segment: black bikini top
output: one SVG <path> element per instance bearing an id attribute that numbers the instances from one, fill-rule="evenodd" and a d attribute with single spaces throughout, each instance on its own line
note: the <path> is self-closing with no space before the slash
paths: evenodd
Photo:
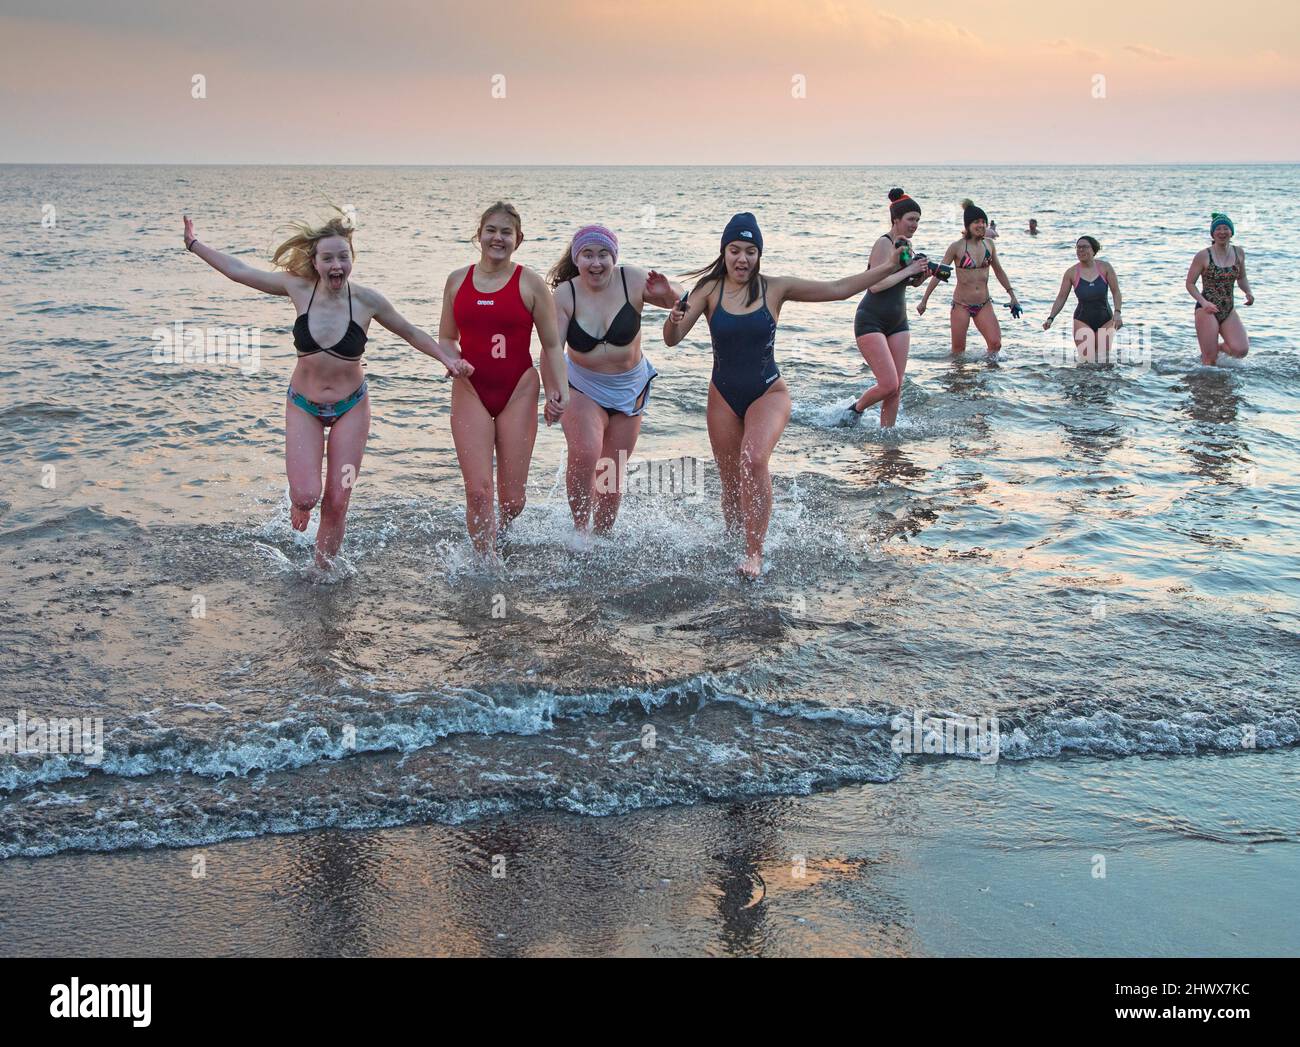
<path id="1" fill-rule="evenodd" d="M 311 305 L 319 283 L 318 279 L 306 311 L 296 318 L 293 328 L 294 342 L 299 357 L 324 352 L 345 360 L 359 360 L 364 353 L 367 340 L 366 332 L 352 319 L 352 305 L 350 281 L 348 285 L 349 315 L 349 325 L 342 338 L 333 347 L 325 348 L 317 344 L 310 331 L 308 319 Z"/>
<path id="2" fill-rule="evenodd" d="M 574 300 L 574 312 L 569 321 L 566 337 L 569 347 L 580 353 L 590 352 L 603 343 L 618 347 L 626 346 L 635 339 L 642 326 L 642 317 L 631 305 L 627 290 L 625 270 L 620 266 L 626 301 L 611 323 L 603 337 L 593 337 L 578 324 L 576 318 L 576 289 L 572 280 L 569 281 Z"/>

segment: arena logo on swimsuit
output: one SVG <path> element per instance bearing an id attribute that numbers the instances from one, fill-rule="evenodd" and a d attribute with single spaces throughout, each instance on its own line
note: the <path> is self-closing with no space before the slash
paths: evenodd
<path id="1" fill-rule="evenodd" d="M 492 306 L 495 304 L 494 299 L 478 299 L 476 304 L 480 306 Z"/>

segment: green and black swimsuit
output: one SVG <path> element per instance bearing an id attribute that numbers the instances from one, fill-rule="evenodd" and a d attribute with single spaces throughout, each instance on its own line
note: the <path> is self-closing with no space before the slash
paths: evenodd
<path id="1" fill-rule="evenodd" d="M 1207 265 L 1202 275 L 1202 295 L 1217 307 L 1217 320 L 1221 323 L 1230 316 L 1234 308 L 1234 286 L 1240 276 L 1240 266 L 1236 248 L 1232 247 L 1233 255 L 1233 264 L 1229 267 L 1219 266 L 1214 259 L 1213 246 L 1207 249 Z"/>

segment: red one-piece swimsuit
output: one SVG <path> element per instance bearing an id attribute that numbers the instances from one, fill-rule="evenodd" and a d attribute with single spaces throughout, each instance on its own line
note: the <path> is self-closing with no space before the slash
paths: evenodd
<path id="1" fill-rule="evenodd" d="M 459 332 L 462 357 L 475 367 L 470 381 L 484 407 L 493 418 L 497 417 L 509 401 L 522 375 L 533 366 L 530 345 L 534 319 L 523 301 L 520 290 L 522 266 L 516 265 L 514 273 L 501 289 L 490 292 L 480 291 L 474 284 L 475 266 L 471 266 L 454 298 L 453 313 Z"/>

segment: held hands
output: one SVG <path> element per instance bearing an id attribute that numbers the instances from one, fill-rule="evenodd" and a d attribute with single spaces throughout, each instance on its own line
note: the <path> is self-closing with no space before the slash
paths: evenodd
<path id="1" fill-rule="evenodd" d="M 1247 293 L 1245 297 L 1245 305 L 1249 306 L 1253 305 L 1254 299 L 1253 294 Z"/>
<path id="2" fill-rule="evenodd" d="M 447 369 L 447 376 L 451 378 L 470 378 L 474 372 L 474 366 L 462 358 L 456 358 L 443 361 Z"/>
<path id="3" fill-rule="evenodd" d="M 184 225 L 183 242 L 188 251 L 196 238 L 194 231 L 192 222 L 188 215 L 183 216 Z"/>
<path id="4" fill-rule="evenodd" d="M 557 391 L 547 395 L 544 410 L 545 423 L 549 426 L 560 420 L 568 405 L 568 398 Z"/>

